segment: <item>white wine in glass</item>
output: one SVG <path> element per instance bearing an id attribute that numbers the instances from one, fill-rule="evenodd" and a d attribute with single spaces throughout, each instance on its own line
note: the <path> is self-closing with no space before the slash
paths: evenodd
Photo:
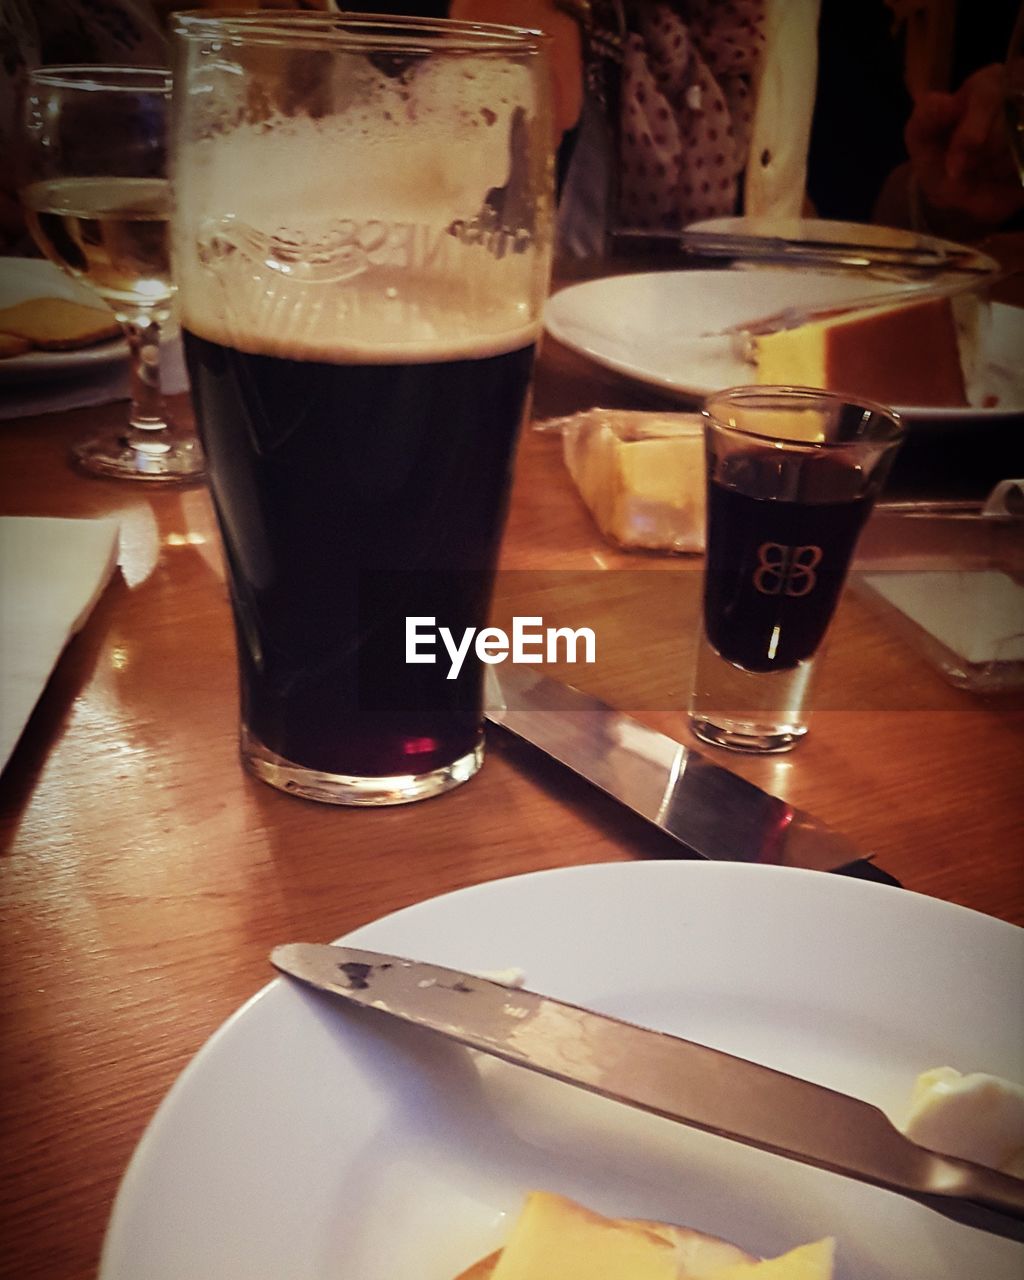
<path id="1" fill-rule="evenodd" d="M 160 69 L 76 66 L 44 67 L 31 73 L 26 96 L 21 197 L 31 235 L 48 258 L 97 293 L 113 309 L 129 343 L 132 371 L 132 402 L 125 426 L 80 442 L 73 449 L 80 467 L 98 474 L 152 480 L 183 480 L 202 475 L 203 463 L 199 442 L 167 421 L 160 385 L 160 333 L 171 312 L 174 294 L 169 255 L 170 189 L 166 174 L 166 138 L 171 86 L 170 73 Z"/>
<path id="2" fill-rule="evenodd" d="M 32 236 L 48 257 L 77 278 L 92 286 L 113 308 L 147 306 L 169 310 L 173 294 L 168 253 L 169 184 L 165 178 L 66 178 L 32 183 L 22 195 Z"/>

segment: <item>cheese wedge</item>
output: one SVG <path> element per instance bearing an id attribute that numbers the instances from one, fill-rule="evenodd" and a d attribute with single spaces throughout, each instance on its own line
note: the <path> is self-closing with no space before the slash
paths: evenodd
<path id="1" fill-rule="evenodd" d="M 606 1218 L 563 1196 L 543 1191 L 531 1191 L 503 1249 L 488 1255 L 463 1272 L 455 1280 L 832 1280 L 833 1240 L 827 1239 L 801 1246 L 775 1259 L 759 1261 L 730 1243 L 684 1227 L 648 1221 Z"/>
<path id="2" fill-rule="evenodd" d="M 888 307 L 872 308 L 839 315 L 752 339 L 758 383 L 816 387 L 891 405 L 958 407 L 968 403 L 962 348 L 969 345 L 966 334 L 975 305 L 971 298 L 957 299 L 963 318 L 959 323 L 952 298 L 942 297 Z"/>
<path id="3" fill-rule="evenodd" d="M 0 333 L 15 335 L 41 350 L 70 350 L 88 346 L 119 336 L 121 327 L 109 310 L 59 298 L 33 298 L 0 310 Z"/>

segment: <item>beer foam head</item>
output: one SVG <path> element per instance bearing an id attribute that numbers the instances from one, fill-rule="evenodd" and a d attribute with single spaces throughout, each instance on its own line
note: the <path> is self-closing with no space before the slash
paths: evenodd
<path id="1" fill-rule="evenodd" d="M 174 254 L 182 320 L 192 330 L 243 349 L 324 357 L 433 358 L 441 350 L 493 352 L 531 341 L 540 323 L 550 252 L 550 203 L 547 119 L 536 114 L 533 77 L 524 66 L 478 57 L 448 61 L 425 58 L 396 76 L 361 56 L 331 56 L 303 75 L 288 63 L 256 73 L 205 68 L 205 101 L 194 81 L 179 106 L 175 151 Z"/>

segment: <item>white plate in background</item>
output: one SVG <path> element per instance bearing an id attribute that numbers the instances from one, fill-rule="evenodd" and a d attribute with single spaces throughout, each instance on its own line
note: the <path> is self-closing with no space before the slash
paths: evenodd
<path id="1" fill-rule="evenodd" d="M 446 1280 L 499 1244 L 527 1189 L 545 1188 L 573 1196 L 604 1213 L 681 1221 L 767 1256 L 828 1233 L 838 1237 L 837 1280 L 1019 1280 L 1024 1247 L 960 1226 L 894 1195 L 642 1114 L 331 1000 L 281 978 L 264 989 L 217 1032 L 176 1082 L 141 1140 L 119 1191 L 104 1250 L 99 1280 L 180 1280 L 185 1275 L 244 1280 Z M 818 872 L 737 864 L 656 861 L 574 867 L 495 881 L 421 903 L 348 934 L 351 944 L 477 971 L 521 967 L 531 988 L 716 1046 L 862 1097 L 898 1117 L 918 1071 L 941 1064 L 1024 1079 L 1024 1021 L 1019 998 L 1024 961 L 1024 931 L 989 917 L 907 891 Z"/>
<path id="2" fill-rule="evenodd" d="M 95 345 L 68 351 L 31 351 L 21 355 L 0 359 L 0 385 L 35 382 L 94 373 L 128 359 L 128 345 L 122 338 L 116 338 Z M 0 309 L 31 298 L 44 297 L 63 298 L 101 309 L 104 305 L 91 290 L 80 284 L 48 260 L 23 258 L 1 258 L 0 263 Z"/>
<path id="3" fill-rule="evenodd" d="M 657 272 L 608 277 L 568 286 L 547 301 L 545 326 L 556 339 L 599 364 L 691 402 L 728 387 L 752 382 L 754 367 L 742 358 L 734 338 L 706 336 L 792 306 L 840 303 L 851 299 L 917 291 L 920 286 L 806 268 L 761 267 Z M 962 423 L 1024 414 L 1024 309 L 994 303 L 983 357 L 982 394 L 998 396 L 997 406 L 948 408 L 897 406 L 906 417 Z"/>

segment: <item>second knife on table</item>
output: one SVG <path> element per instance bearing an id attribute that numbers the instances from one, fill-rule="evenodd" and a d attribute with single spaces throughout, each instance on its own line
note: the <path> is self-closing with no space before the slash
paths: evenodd
<path id="1" fill-rule="evenodd" d="M 529 667 L 488 668 L 486 719 L 533 745 L 680 842 L 694 854 L 708 859 L 795 866 L 853 874 L 895 885 L 900 883 L 879 868 L 846 836 L 803 811 L 711 761 L 704 756 L 584 692 L 548 678 Z"/>

